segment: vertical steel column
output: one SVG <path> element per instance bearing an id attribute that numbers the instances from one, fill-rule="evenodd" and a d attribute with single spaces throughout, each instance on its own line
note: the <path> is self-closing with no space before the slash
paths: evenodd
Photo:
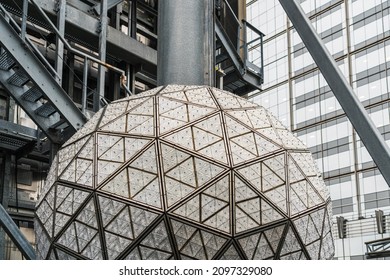
<path id="1" fill-rule="evenodd" d="M 55 68 L 57 73 L 56 80 L 60 85 L 62 84 L 63 74 L 64 45 L 58 35 L 56 37 L 56 47 Z M 57 9 L 57 26 L 58 30 L 63 37 L 64 37 L 65 31 L 65 27 L 66 5 L 66 0 L 59 0 Z"/>
<path id="2" fill-rule="evenodd" d="M 23 5 L 22 18 L 21 33 L 21 37 L 24 42 L 26 35 L 27 20 L 28 8 L 28 0 L 23 0 Z"/>
<path id="3" fill-rule="evenodd" d="M 157 85 L 177 84 L 198 85 L 214 85 L 214 58 L 215 54 L 214 41 L 214 0 L 182 0 L 178 1 L 174 0 L 160 0 L 158 10 L 158 34 L 159 38 L 158 43 Z"/>
<path id="4" fill-rule="evenodd" d="M 89 61 L 87 57 L 84 58 L 83 77 L 82 96 L 82 102 L 81 100 L 82 109 L 82 113 L 85 114 L 86 114 L 87 106 L 87 96 L 88 92 L 87 91 L 88 77 L 88 73 Z"/>
<path id="5" fill-rule="evenodd" d="M 100 20 L 99 37 L 99 59 L 103 62 L 105 62 L 106 58 L 107 26 L 108 22 L 107 13 L 107 0 L 101 0 Z M 101 107 L 100 98 L 104 97 L 105 85 L 105 67 L 99 64 L 98 69 L 98 80 L 97 91 L 94 95 L 93 102 L 93 108 L 96 113 Z"/>
<path id="6" fill-rule="evenodd" d="M 137 29 L 137 1 L 135 0 L 128 0 L 128 35 L 132 38 L 136 39 Z M 126 67 L 126 73 L 127 77 L 126 84 L 127 88 L 133 93 L 135 93 L 135 83 L 136 67 L 134 67 L 134 65 L 127 64 Z"/>
<path id="7" fill-rule="evenodd" d="M 297 1 L 287 0 L 278 0 L 286 12 L 309 52 L 313 58 L 341 106 L 360 137 L 371 156 L 381 172 L 388 185 L 390 186 L 390 150 L 383 138 L 363 106 L 360 102 L 329 52 L 316 32 L 314 28 Z"/>
<path id="8" fill-rule="evenodd" d="M 128 35 L 133 38 L 136 38 L 136 23 L 137 19 L 136 18 L 137 4 L 136 0 L 128 0 Z"/>
<path id="9" fill-rule="evenodd" d="M 9 191 L 9 187 L 11 183 L 11 155 L 7 153 L 8 154 L 5 154 L 3 159 L 4 159 L 3 165 L 1 171 L 0 184 L 0 205 L 3 205 L 4 208 L 8 208 L 9 195 L 10 189 Z M 6 235 L 4 230 L 1 226 L 0 229 L 0 260 L 4 260 L 6 257 Z"/>
<path id="10" fill-rule="evenodd" d="M 74 94 L 74 72 L 75 74 L 74 60 L 75 58 L 73 53 L 69 52 L 67 54 L 67 62 L 68 66 L 67 71 L 67 86 L 66 86 L 69 97 L 73 100 Z"/>

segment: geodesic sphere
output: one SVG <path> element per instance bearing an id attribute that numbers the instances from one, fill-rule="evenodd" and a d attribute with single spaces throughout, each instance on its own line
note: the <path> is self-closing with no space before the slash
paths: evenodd
<path id="1" fill-rule="evenodd" d="M 184 86 L 173 85 L 154 89 L 138 95 L 113 102 L 100 111 L 60 149 L 51 168 L 37 205 L 36 216 L 37 249 L 39 258 L 47 259 L 274 259 L 330 259 L 334 251 L 331 231 L 331 218 L 329 194 L 310 153 L 302 142 L 294 136 L 274 117 L 262 107 L 225 91 L 205 86 Z"/>

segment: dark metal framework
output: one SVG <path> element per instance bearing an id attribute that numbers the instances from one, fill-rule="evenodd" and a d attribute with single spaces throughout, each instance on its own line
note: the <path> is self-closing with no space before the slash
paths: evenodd
<path id="1" fill-rule="evenodd" d="M 306 147 L 262 107 L 224 91 L 204 86 L 168 86 L 157 88 L 136 96 L 111 103 L 98 113 L 59 150 L 38 203 L 36 229 L 38 258 L 49 259 L 331 259 L 334 251 L 331 227 L 330 199 L 325 186 Z"/>
<path id="2" fill-rule="evenodd" d="M 385 239 L 374 240 L 376 241 L 365 242 L 367 251 L 366 256 L 368 258 L 378 258 L 389 257 L 390 255 L 390 238 L 383 238 Z"/>

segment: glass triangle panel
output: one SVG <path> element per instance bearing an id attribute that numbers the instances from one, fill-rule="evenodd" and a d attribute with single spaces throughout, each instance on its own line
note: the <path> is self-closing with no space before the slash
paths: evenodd
<path id="1" fill-rule="evenodd" d="M 118 162 L 107 161 L 103 160 L 98 160 L 97 171 L 97 182 L 99 187 L 109 176 L 111 176 L 116 170 L 120 169 L 119 168 L 122 164 Z M 110 180 L 109 183 L 110 184 L 111 184 Z"/>
<path id="2" fill-rule="evenodd" d="M 97 228 L 98 224 L 97 223 L 96 215 L 96 211 L 93 198 L 91 199 L 81 211 L 78 215 L 76 219 L 81 222 L 90 226 L 94 228 Z"/>
<path id="3" fill-rule="evenodd" d="M 221 140 L 204 148 L 198 151 L 200 153 L 205 156 L 210 157 L 213 159 L 225 164 L 229 163 L 228 162 L 227 158 L 227 154 L 225 144 L 223 140 Z"/>
<path id="4" fill-rule="evenodd" d="M 98 233 L 81 253 L 89 259 L 94 260 L 99 260 L 103 259 L 101 243 L 99 234 Z"/>
<path id="5" fill-rule="evenodd" d="M 133 236 L 132 223 L 130 217 L 129 209 L 126 207 L 113 219 L 110 222 L 106 227 L 106 231 L 119 235 L 128 239 L 132 239 L 135 237 Z"/>
<path id="6" fill-rule="evenodd" d="M 274 252 L 276 252 L 277 249 L 281 239 L 283 232 L 285 228 L 285 225 L 282 225 L 265 231 L 264 232 L 265 235 Z"/>
<path id="7" fill-rule="evenodd" d="M 176 241 L 176 242 L 180 251 L 194 233 L 197 229 L 191 226 L 175 220 L 171 220 L 171 223 Z"/>
<path id="8" fill-rule="evenodd" d="M 127 171 L 128 170 L 124 169 L 118 174 L 104 185 L 101 188 L 103 191 L 121 196 L 127 198 L 131 197 L 130 196 Z"/>
<path id="9" fill-rule="evenodd" d="M 206 257 L 204 249 L 202 240 L 201 239 L 200 233 L 198 230 L 187 243 L 180 251 L 180 253 L 193 258 L 198 259 L 205 259 Z"/>
<path id="10" fill-rule="evenodd" d="M 298 250 L 301 250 L 301 246 L 300 246 L 298 241 L 294 233 L 290 227 L 285 238 L 281 252 L 281 256 L 285 255 L 286 254 L 294 252 Z"/>
<path id="11" fill-rule="evenodd" d="M 100 212 L 102 219 L 104 228 L 105 227 L 106 227 L 108 223 L 110 223 L 115 216 L 122 210 L 123 210 L 126 205 L 125 204 L 112 199 L 101 196 L 98 196 L 98 199 L 100 208 Z"/>
<path id="12" fill-rule="evenodd" d="M 131 206 L 130 205 L 130 210 L 131 216 L 132 226 L 134 233 L 134 238 L 137 238 L 158 216 L 158 215 L 154 213 L 137 207 Z"/>
<path id="13" fill-rule="evenodd" d="M 128 114 L 127 117 L 127 123 L 126 132 L 131 135 L 153 136 L 155 135 L 155 126 L 154 117 L 149 115 L 136 115 Z"/>
<path id="14" fill-rule="evenodd" d="M 75 252 L 79 252 L 77 241 L 77 238 L 76 231 L 74 223 L 72 223 L 61 236 L 58 240 L 58 243 L 66 247 L 66 248 Z"/>
<path id="15" fill-rule="evenodd" d="M 152 173 L 144 172 L 144 171 L 128 167 L 127 169 L 129 181 L 130 191 L 130 196 L 133 197 L 140 193 L 142 190 L 154 181 L 155 181 L 157 177 L 156 174 Z"/>
<path id="16" fill-rule="evenodd" d="M 160 208 L 162 207 L 161 203 L 161 199 L 162 195 L 161 194 L 161 190 L 158 178 L 154 180 L 146 186 L 134 196 L 133 195 L 133 200 L 141 202 L 154 207 Z"/>
<path id="17" fill-rule="evenodd" d="M 261 200 L 261 224 L 264 225 L 283 219 L 283 217 L 272 205 L 268 204 L 265 200 Z"/>
<path id="18" fill-rule="evenodd" d="M 191 157 L 190 155 L 183 152 L 170 146 L 163 144 L 161 144 L 162 155 L 163 161 L 163 168 L 165 173 L 166 173 L 173 168 L 179 165 L 186 160 Z"/>
<path id="19" fill-rule="evenodd" d="M 228 202 L 223 201 L 207 195 L 203 194 L 201 194 L 201 205 L 202 203 L 201 212 L 201 220 L 202 222 L 206 220 L 222 209 L 228 205 Z"/>
<path id="20" fill-rule="evenodd" d="M 257 249 L 257 246 L 259 239 L 261 233 L 255 233 L 257 234 L 250 235 L 250 236 L 239 239 L 239 244 L 240 244 L 248 259 L 254 259 L 255 250 Z"/>
<path id="21" fill-rule="evenodd" d="M 246 200 L 259 197 L 259 195 L 254 191 L 253 191 L 251 187 L 250 187 L 246 184 L 239 178 L 236 175 L 235 178 L 235 185 L 234 183 L 235 189 L 234 188 L 235 194 L 235 201 L 238 202 L 245 200 Z"/>
<path id="22" fill-rule="evenodd" d="M 115 102 L 106 107 L 104 114 L 104 118 L 102 119 L 100 124 L 99 127 L 102 127 L 108 123 L 114 120 L 118 117 L 124 114 L 128 106 L 128 102 L 126 101 L 123 101 L 119 102 Z"/>
<path id="23" fill-rule="evenodd" d="M 196 196 L 185 203 L 177 209 L 173 211 L 173 213 L 186 218 L 200 222 L 200 202 L 199 195 Z"/>
<path id="24" fill-rule="evenodd" d="M 166 231 L 165 223 L 162 221 L 142 240 L 141 245 L 167 252 L 172 252 L 171 244 L 170 243 L 167 230 Z"/>
<path id="25" fill-rule="evenodd" d="M 213 108 L 217 108 L 216 104 L 212 98 L 207 88 L 200 88 L 198 89 L 194 89 L 186 91 L 185 93 L 188 99 L 191 103 L 203 106 L 205 106 Z"/>
<path id="26" fill-rule="evenodd" d="M 263 108 L 258 108 L 255 110 L 248 110 L 246 111 L 252 125 L 252 129 L 253 128 L 257 130 L 259 129 L 263 129 L 271 127 L 271 124 L 267 116 L 267 113 L 265 109 Z"/>
<path id="27" fill-rule="evenodd" d="M 85 248 L 92 239 L 94 238 L 98 231 L 97 230 L 86 225 L 78 222 L 77 221 L 73 224 L 75 224 L 77 239 L 80 251 L 84 250 Z"/>
<path id="28" fill-rule="evenodd" d="M 122 237 L 108 232 L 105 232 L 106 248 L 107 246 L 108 259 L 112 260 L 116 258 L 127 246 L 131 244 L 132 241 L 128 239 Z"/>
<path id="29" fill-rule="evenodd" d="M 282 210 L 286 215 L 287 213 L 287 205 L 286 190 L 286 186 L 283 185 L 283 186 L 278 187 L 263 193 L 272 203 L 275 207 L 277 207 Z"/>
<path id="30" fill-rule="evenodd" d="M 227 250 L 221 257 L 220 259 L 223 260 L 241 260 L 241 256 L 240 258 L 238 251 L 236 249 L 233 245 L 230 245 L 230 246 Z"/>
<path id="31" fill-rule="evenodd" d="M 157 162 L 156 149 L 155 145 L 153 145 L 146 150 L 134 161 L 130 164 L 130 167 L 136 168 L 144 171 L 152 173 L 157 174 Z"/>
<path id="32" fill-rule="evenodd" d="M 222 247 L 227 241 L 226 239 L 212 233 L 207 232 L 203 230 L 200 230 L 204 246 L 204 249 L 207 255 L 207 259 L 212 259 L 215 255 Z"/>
<path id="33" fill-rule="evenodd" d="M 309 254 L 311 259 L 315 260 L 319 259 L 320 248 L 321 240 L 317 240 L 319 241 L 313 242 L 313 243 L 306 246 L 306 248 Z"/>
<path id="34" fill-rule="evenodd" d="M 173 179 L 166 177 L 165 180 L 165 186 L 167 199 L 168 207 L 172 206 L 174 204 L 195 190 L 192 186 L 189 186 Z"/>
<path id="35" fill-rule="evenodd" d="M 259 259 L 263 260 L 264 259 L 268 259 L 274 256 L 273 250 L 272 249 L 268 243 L 264 235 L 261 235 L 260 239 L 257 245 L 256 251 L 254 257 L 254 259 L 258 260 Z"/>

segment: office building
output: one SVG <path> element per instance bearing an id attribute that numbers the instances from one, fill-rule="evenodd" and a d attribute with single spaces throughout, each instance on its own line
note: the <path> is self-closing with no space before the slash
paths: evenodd
<path id="1" fill-rule="evenodd" d="M 385 250 L 389 235 L 390 189 L 383 178 L 317 67 L 285 13 L 278 0 L 247 0 L 247 20 L 266 34 L 264 41 L 264 62 L 265 80 L 260 93 L 256 92 L 249 98 L 268 108 L 310 148 L 322 173 L 331 195 L 333 206 L 334 233 L 336 249 L 335 259 L 363 259 L 369 257 L 386 257 L 377 252 Z M 330 1 L 298 0 L 300 4 L 338 65 L 388 144 L 390 123 L 389 112 L 390 72 L 390 1 L 380 0 L 365 1 L 361 0 Z"/>

